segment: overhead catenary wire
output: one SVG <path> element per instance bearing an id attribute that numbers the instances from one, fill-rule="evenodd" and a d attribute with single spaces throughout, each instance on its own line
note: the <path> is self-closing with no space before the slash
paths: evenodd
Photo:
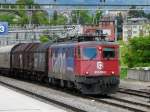
<path id="1" fill-rule="evenodd" d="M 50 10 L 69 10 L 67 11 L 72 10 L 112 10 L 116 11 L 121 10 L 119 11 L 135 10 L 150 10 L 150 4 L 101 4 L 103 3 L 99 4 L 84 4 L 86 3 L 82 4 L 60 4 L 56 3 L 42 4 L 29 4 L 31 5 L 23 4 L 10 4 L 8 3 L 4 4 L 4 3 L 2 4 L 1 2 L 0 7 L 0 11 L 7 10 L 26 10 L 30 11 L 37 10 L 41 10 L 45 9 Z M 137 7 L 135 9 L 131 9 L 132 5 L 133 6 Z M 20 6 L 24 6 L 24 8 L 20 8 Z M 37 6 L 43 7 L 41 8 L 37 8 Z"/>

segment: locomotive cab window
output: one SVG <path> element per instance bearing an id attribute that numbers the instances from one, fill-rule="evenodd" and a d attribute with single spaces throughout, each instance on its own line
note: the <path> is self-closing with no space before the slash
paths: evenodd
<path id="1" fill-rule="evenodd" d="M 83 59 L 90 60 L 92 60 L 96 58 L 97 54 L 97 49 L 92 47 L 87 47 L 89 48 L 83 48 L 82 53 L 83 51 Z"/>
<path id="2" fill-rule="evenodd" d="M 115 58 L 115 49 L 113 48 L 104 48 L 103 51 L 103 58 Z"/>

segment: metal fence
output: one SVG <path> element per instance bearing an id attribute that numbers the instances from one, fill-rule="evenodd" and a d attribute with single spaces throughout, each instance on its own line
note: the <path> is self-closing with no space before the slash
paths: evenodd
<path id="1" fill-rule="evenodd" d="M 150 70 L 139 70 L 133 69 L 129 69 L 128 72 L 128 79 L 131 79 L 143 81 L 150 81 Z"/>

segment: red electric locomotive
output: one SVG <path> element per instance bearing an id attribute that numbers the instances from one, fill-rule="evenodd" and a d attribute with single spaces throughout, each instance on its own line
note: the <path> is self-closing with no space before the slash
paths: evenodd
<path id="1" fill-rule="evenodd" d="M 103 36 L 99 37 L 95 36 L 78 36 L 78 38 L 74 38 L 69 42 L 64 42 L 43 44 L 37 43 L 27 43 L 15 45 L 16 46 L 2 47 L 0 49 L 0 72 L 3 73 L 7 71 L 9 76 L 21 77 L 30 80 L 42 81 L 50 83 L 54 85 L 59 85 L 63 87 L 72 88 L 77 89 L 84 94 L 109 94 L 114 92 L 117 90 L 119 83 L 119 76 L 120 72 L 119 67 L 119 45 L 114 42 L 109 42 L 104 40 Z M 103 39 L 100 42 L 99 39 Z M 8 60 L 7 63 L 4 61 Z"/>
<path id="2" fill-rule="evenodd" d="M 49 49 L 49 75 L 48 75 L 50 83 L 59 84 L 62 86 L 74 87 L 76 88 L 84 94 L 109 94 L 114 92 L 117 90 L 119 83 L 119 54 L 118 56 L 119 52 L 118 53 L 119 48 L 118 44 L 114 43 L 115 42 L 99 41 L 87 41 L 85 42 L 67 42 L 62 43 L 52 44 Z"/>

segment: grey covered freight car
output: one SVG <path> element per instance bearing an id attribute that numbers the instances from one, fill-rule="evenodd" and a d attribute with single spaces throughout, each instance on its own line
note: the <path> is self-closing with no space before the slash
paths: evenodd
<path id="1" fill-rule="evenodd" d="M 8 45 L 10 46 L 6 46 L 0 47 L 0 69 L 2 70 L 0 70 L 2 73 L 3 74 L 8 74 L 10 72 L 11 64 L 11 53 L 12 49 L 16 46 L 14 45 Z"/>

